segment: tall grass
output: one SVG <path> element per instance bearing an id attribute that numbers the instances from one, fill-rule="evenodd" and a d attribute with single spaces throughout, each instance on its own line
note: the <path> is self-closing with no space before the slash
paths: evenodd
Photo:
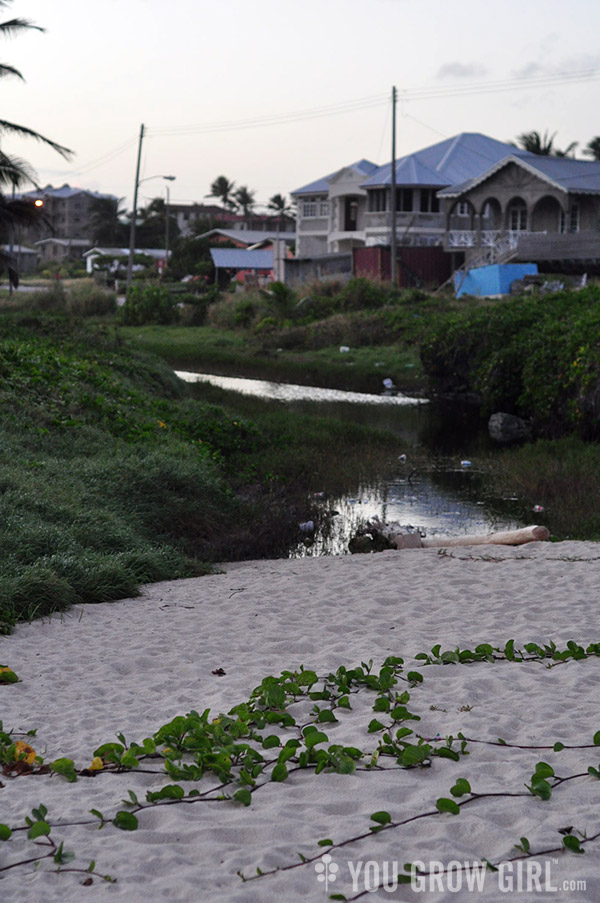
<path id="1" fill-rule="evenodd" d="M 597 503 L 600 496 L 600 446 L 596 443 L 587 443 L 575 436 L 558 440 L 539 440 L 533 443 L 502 451 L 493 460 L 492 477 L 498 489 L 521 498 L 531 510 L 536 506 L 543 506 L 543 512 L 532 514 L 532 522 L 546 524 L 554 535 L 562 540 L 600 540 L 600 508 Z"/>

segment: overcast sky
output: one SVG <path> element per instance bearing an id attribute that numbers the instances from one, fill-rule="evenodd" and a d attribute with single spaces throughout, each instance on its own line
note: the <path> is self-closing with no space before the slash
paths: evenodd
<path id="1" fill-rule="evenodd" d="M 140 124 L 145 123 L 148 135 L 143 148 L 142 177 L 173 174 L 175 183 L 151 180 L 140 185 L 140 206 L 170 185 L 172 201 L 202 201 L 218 174 L 256 190 L 257 201 L 266 202 L 275 192 L 284 194 L 361 157 L 382 165 L 391 158 L 391 87 L 406 99 L 398 104 L 397 151 L 398 157 L 464 131 L 481 132 L 507 142 L 526 130 L 555 133 L 558 148 L 579 140 L 581 148 L 599 132 L 600 50 L 600 1 L 589 0 L 504 0 L 500 4 L 479 0 L 309 0 L 105 0 L 100 4 L 69 0 L 15 0 L 0 18 L 25 17 L 46 28 L 3 41 L 1 61 L 18 67 L 27 80 L 3 79 L 3 119 L 27 125 L 76 151 L 72 164 L 39 144 L 4 136 L 2 149 L 29 159 L 43 185 L 68 183 L 125 197 L 130 207 Z"/>

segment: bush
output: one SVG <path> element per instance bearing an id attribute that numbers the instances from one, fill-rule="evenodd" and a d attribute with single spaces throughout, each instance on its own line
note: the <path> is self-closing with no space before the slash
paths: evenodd
<path id="1" fill-rule="evenodd" d="M 148 324 L 167 324 L 175 322 L 179 316 L 177 305 L 177 299 L 172 296 L 165 287 L 157 284 L 143 283 L 145 284 L 135 284 L 129 287 L 125 303 L 120 310 L 120 320 L 125 325 L 138 326 Z"/>

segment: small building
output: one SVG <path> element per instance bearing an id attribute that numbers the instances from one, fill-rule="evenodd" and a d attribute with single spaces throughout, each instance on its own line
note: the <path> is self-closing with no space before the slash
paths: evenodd
<path id="1" fill-rule="evenodd" d="M 247 283 L 251 281 L 259 284 L 266 284 L 273 280 L 274 262 L 274 255 L 273 250 L 252 250 L 232 248 L 211 248 L 211 256 L 215 269 L 215 282 L 221 286 L 231 279 L 241 284 Z"/>
<path id="2" fill-rule="evenodd" d="M 67 260 L 76 260 L 82 258 L 85 251 L 89 249 L 91 243 L 89 239 L 69 238 L 48 238 L 35 242 L 35 246 L 38 250 L 39 258 L 40 262 L 55 262 L 59 264 Z"/>

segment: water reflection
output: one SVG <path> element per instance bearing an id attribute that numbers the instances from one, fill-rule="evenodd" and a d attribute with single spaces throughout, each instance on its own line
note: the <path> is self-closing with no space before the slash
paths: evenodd
<path id="1" fill-rule="evenodd" d="M 406 406 L 424 404 L 425 400 L 405 396 L 400 393 L 376 395 L 315 387 L 281 383 L 255 379 L 237 378 L 195 373 L 184 371 L 176 371 L 176 375 L 188 382 L 206 382 L 224 389 L 282 402 L 339 402 L 355 404 Z"/>
<path id="2" fill-rule="evenodd" d="M 178 371 L 177 375 L 189 382 L 207 382 L 226 390 L 257 396 L 305 413 L 315 413 L 347 420 L 392 432 L 398 438 L 398 461 L 394 466 L 340 495 L 326 495 L 317 502 L 320 512 L 314 539 L 309 545 L 299 539 L 294 557 L 347 553 L 349 540 L 359 526 L 374 516 L 423 531 L 428 537 L 444 537 L 513 529 L 524 526 L 522 509 L 517 499 L 499 497 L 490 492 L 484 460 L 494 451 L 491 441 L 471 411 L 454 408 L 447 411 L 418 399 L 400 395 L 374 395 L 313 387 Z M 405 464 L 399 460 L 406 454 Z"/>

